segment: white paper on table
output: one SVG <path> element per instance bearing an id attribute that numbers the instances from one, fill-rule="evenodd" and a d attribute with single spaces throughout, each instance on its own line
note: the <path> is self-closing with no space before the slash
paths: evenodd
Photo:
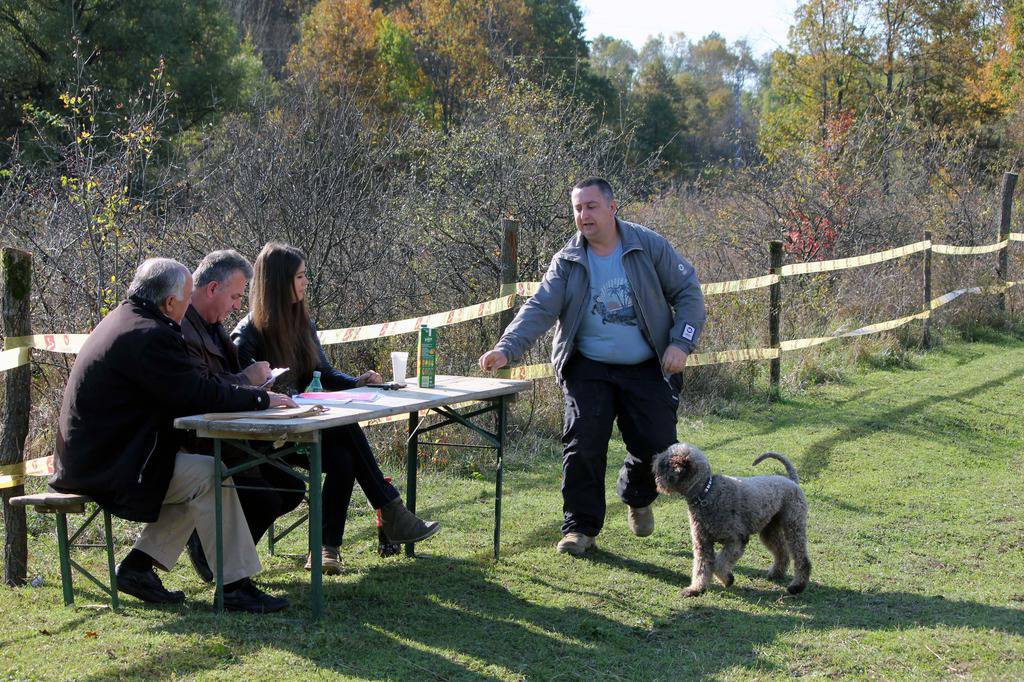
<path id="1" fill-rule="evenodd" d="M 293 401 L 298 405 L 312 405 L 317 404 L 331 406 L 339 406 L 354 403 L 360 403 L 373 402 L 380 398 L 381 394 L 378 392 L 361 392 L 351 394 L 351 396 L 326 398 L 304 398 L 297 396 L 293 397 Z"/>
<path id="2" fill-rule="evenodd" d="M 289 368 L 271 368 L 271 377 L 263 384 L 258 388 L 266 388 L 272 384 L 277 378 L 289 370 Z"/>

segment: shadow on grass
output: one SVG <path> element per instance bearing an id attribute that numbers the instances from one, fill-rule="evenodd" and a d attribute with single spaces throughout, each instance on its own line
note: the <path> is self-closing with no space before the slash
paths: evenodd
<path id="1" fill-rule="evenodd" d="M 517 677 L 546 670 L 549 676 L 563 657 L 586 660 L 595 641 L 627 637 L 632 630 L 581 608 L 554 608 L 528 602 L 487 577 L 490 564 L 430 557 L 385 565 L 363 575 L 356 584 L 325 583 L 327 614 L 319 623 L 308 623 L 308 587 L 288 584 L 288 595 L 294 604 L 288 613 L 267 616 L 195 614 L 168 620 L 157 629 L 174 634 L 198 634 L 203 638 L 224 639 L 235 657 L 248 658 L 260 650 L 275 649 L 306 659 L 326 671 L 370 679 L 493 679 L 496 672 Z M 125 679 L 157 672 L 191 675 L 223 666 L 223 655 L 206 659 L 205 644 L 178 652 L 164 651 L 140 658 L 133 666 L 116 672 Z M 588 675 L 601 675 L 595 667 Z M 105 673 L 90 679 L 106 679 Z"/>
<path id="2" fill-rule="evenodd" d="M 845 628 L 897 631 L 915 627 L 968 628 L 1024 637 L 1024 621 L 1019 610 L 903 592 L 861 592 L 812 584 L 805 595 L 783 598 L 781 588 L 740 587 L 725 591 L 716 587 L 698 598 L 681 598 L 651 627 L 625 624 L 578 606 L 549 606 L 528 600 L 497 583 L 486 563 L 437 558 L 424 558 L 380 567 L 359 577 L 358 582 L 326 584 L 327 612 L 322 622 L 308 623 L 307 590 L 290 582 L 287 589 L 294 605 L 288 613 L 264 616 L 194 612 L 170 618 L 155 629 L 176 635 L 200 635 L 200 643 L 178 649 L 142 652 L 130 667 L 116 670 L 117 677 L 129 678 L 172 674 L 190 676 L 242 662 L 258 666 L 258 655 L 272 668 L 298 657 L 323 672 L 373 679 L 492 679 L 496 677 L 678 679 L 737 670 L 780 672 L 777 666 L 760 654 L 765 647 L 786 635 Z M 682 587 L 686 576 L 643 562 L 598 552 L 589 561 L 650 575 Z M 519 576 L 532 583 L 590 599 L 609 597 L 580 585 L 560 586 L 554 577 L 536 574 Z M 87 679 L 108 679 L 110 671 Z M 277 671 L 287 678 L 287 668 Z"/>
<path id="3" fill-rule="evenodd" d="M 954 393 L 926 395 L 883 412 L 875 409 L 882 401 L 878 399 L 861 404 L 862 395 L 852 397 L 836 404 L 837 410 L 821 410 L 819 403 L 799 398 L 790 398 L 781 401 L 757 420 L 762 424 L 757 430 L 698 445 L 707 451 L 714 467 L 715 451 L 738 441 L 762 439 L 792 427 L 820 426 L 822 430 L 830 434 L 805 447 L 799 457 L 792 457 L 802 481 L 812 481 L 829 469 L 835 452 L 843 447 L 854 447 L 857 439 L 886 431 L 896 431 L 926 440 L 945 441 L 949 430 L 946 416 L 930 412 L 932 408 L 941 405 L 970 403 L 972 398 L 1024 376 L 1023 368 L 1007 372 L 989 380 L 972 382 L 965 388 Z M 958 364 L 966 364 L 984 356 L 984 352 L 957 349 Z M 781 444 L 774 449 L 786 453 L 786 448 Z M 881 389 L 868 389 L 864 394 L 874 393 Z M 898 394 L 891 400 L 902 401 Z"/>
<path id="4" fill-rule="evenodd" d="M 93 621 L 91 615 L 81 615 L 69 620 L 58 627 L 39 628 L 28 633 L 20 637 L 15 637 L 8 639 L 0 639 L 0 650 L 5 650 L 9 647 L 16 648 L 23 642 L 27 642 L 35 639 L 41 634 L 44 636 L 60 636 L 74 631 L 85 623 Z"/>
<path id="5" fill-rule="evenodd" d="M 829 467 L 834 449 L 850 444 L 861 436 L 898 428 L 905 433 L 917 432 L 928 438 L 944 439 L 944 432 L 920 427 L 908 428 L 907 419 L 942 403 L 961 403 L 974 396 L 1012 381 L 1024 377 L 1024 367 L 983 382 L 972 384 L 960 391 L 945 395 L 931 395 L 889 411 L 841 420 L 842 428 L 837 432 L 813 443 L 805 449 L 805 453 L 798 467 L 802 479 L 812 480 Z"/>

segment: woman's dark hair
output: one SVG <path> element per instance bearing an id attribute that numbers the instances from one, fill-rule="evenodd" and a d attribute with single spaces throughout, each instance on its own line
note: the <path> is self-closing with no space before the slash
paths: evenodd
<path id="1" fill-rule="evenodd" d="M 251 300 L 251 321 L 262 337 L 268 361 L 274 366 L 290 368 L 290 374 L 299 382 L 298 389 L 304 386 L 318 362 L 317 353 L 311 331 L 309 315 L 305 300 L 294 302 L 294 278 L 300 267 L 306 260 L 305 254 L 296 247 L 277 242 L 268 242 L 256 258 L 250 296 Z"/>

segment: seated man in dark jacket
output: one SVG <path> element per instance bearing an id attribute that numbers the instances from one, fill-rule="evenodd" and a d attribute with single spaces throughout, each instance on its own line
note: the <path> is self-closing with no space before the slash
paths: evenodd
<path id="1" fill-rule="evenodd" d="M 190 304 L 180 327 L 189 353 L 204 376 L 228 386 L 263 386 L 271 375 L 269 363 L 262 361 L 252 363 L 243 370 L 240 364 L 237 350 L 222 325 L 227 316 L 240 309 L 247 285 L 253 274 L 252 266 L 246 258 L 233 249 L 213 251 L 202 259 L 192 274 L 194 283 Z M 236 485 L 243 486 L 237 492 L 253 541 L 257 544 L 276 518 L 296 508 L 303 501 L 306 483 L 272 465 L 265 464 L 232 476 Z M 196 571 L 203 580 L 210 582 L 214 579 L 198 534 L 194 532 L 188 542 L 189 556 Z M 212 440 L 194 438 L 187 446 L 188 451 L 212 455 Z M 224 460 L 233 466 L 244 461 L 246 457 L 226 444 L 222 450 Z"/>
<path id="2" fill-rule="evenodd" d="M 120 590 L 149 602 L 181 603 L 185 594 L 166 590 L 153 570 L 156 565 L 168 571 L 176 562 L 194 528 L 209 548 L 215 545 L 213 459 L 179 451 L 184 433 L 172 427 L 174 418 L 203 412 L 250 410 L 294 404 L 289 398 L 257 389 L 222 385 L 201 375 L 188 355 L 180 326 L 192 292 L 192 274 L 176 260 L 157 258 L 143 262 L 128 290 L 129 298 L 106 316 L 89 336 L 75 362 L 66 387 L 59 419 L 52 487 L 58 491 L 88 495 L 103 508 L 122 518 L 147 523 L 132 552 L 116 568 Z M 235 492 L 230 488 L 223 489 L 224 602 L 228 609 L 261 612 L 277 611 L 287 606 L 287 601 L 261 592 L 249 579 L 262 568 Z"/>

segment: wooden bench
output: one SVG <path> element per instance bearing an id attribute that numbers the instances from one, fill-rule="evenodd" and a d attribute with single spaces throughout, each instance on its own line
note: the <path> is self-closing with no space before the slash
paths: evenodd
<path id="1" fill-rule="evenodd" d="M 89 497 L 82 495 L 49 492 L 10 498 L 11 506 L 32 507 L 39 513 L 53 513 L 56 517 L 56 528 L 58 552 L 64 601 L 66 607 L 74 604 L 72 569 L 76 570 L 97 585 L 110 598 L 112 610 L 119 610 L 119 601 L 115 569 L 111 515 L 97 505 L 89 516 L 69 539 L 68 533 L 67 514 L 86 514 L 86 505 L 92 503 Z M 105 547 L 107 554 L 109 586 L 105 585 L 70 557 L 70 548 L 98 547 Z M 104 527 L 104 545 L 92 545 L 75 542 L 101 513 L 103 517 Z"/>

